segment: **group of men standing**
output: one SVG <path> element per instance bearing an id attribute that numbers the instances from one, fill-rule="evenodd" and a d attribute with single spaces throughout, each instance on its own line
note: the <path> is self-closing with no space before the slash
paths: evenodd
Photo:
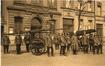
<path id="1" fill-rule="evenodd" d="M 95 32 L 94 36 L 93 34 L 88 34 L 88 35 L 84 32 L 85 33 L 81 36 L 77 36 L 75 33 L 72 35 L 69 34 L 71 33 L 65 33 L 59 34 L 61 33 L 57 33 L 51 34 L 53 33 L 47 33 L 43 38 L 42 36 L 43 40 L 42 40 L 44 44 L 47 51 L 48 56 L 54 56 L 54 50 L 61 50 L 59 51 L 60 55 L 62 55 L 66 56 L 68 52 L 69 53 L 71 49 L 73 54 L 78 54 L 78 51 L 83 51 L 85 53 L 93 52 L 93 54 L 98 53 L 96 54 L 102 53 L 102 46 L 103 42 L 101 37 L 99 37 Z M 21 52 L 21 50 L 22 38 L 20 34 L 18 34 L 17 36 L 16 34 L 15 41 L 17 54 L 20 54 Z M 4 53 L 8 52 L 10 41 L 8 36 L 6 35 L 4 35 L 3 38 L 3 43 L 2 41 L 4 49 Z M 29 46 L 31 42 L 32 38 L 31 40 L 30 35 L 29 33 L 26 33 L 24 39 L 24 41 L 26 45 L 26 51 L 29 52 Z"/>
<path id="2" fill-rule="evenodd" d="M 45 38 L 46 42 L 45 40 L 45 43 L 47 47 L 47 52 L 49 57 L 51 53 L 51 56 L 54 56 L 54 49 L 57 50 L 59 49 L 60 50 L 59 54 L 60 52 L 60 55 L 65 55 L 63 56 L 68 55 L 66 54 L 70 52 L 71 49 L 73 54 L 78 54 L 79 51 L 83 51 L 85 55 L 86 54 L 89 54 L 87 53 L 92 52 L 94 54 L 102 54 L 102 48 L 103 44 L 102 37 L 100 37 L 96 34 L 98 33 L 90 34 L 86 34 L 86 32 L 83 32 L 85 33 L 81 36 L 77 36 L 75 33 L 72 35 L 68 34 L 70 33 L 66 33 L 58 34 L 60 33 L 56 34 L 51 34 L 49 33 Z"/>
<path id="3" fill-rule="evenodd" d="M 1 41 L 2 41 L 3 48 L 4 52 L 4 54 L 9 53 L 9 47 L 10 43 L 11 43 L 9 38 L 8 35 L 4 34 Z M 23 42 L 22 40 L 22 36 L 19 34 L 18 33 L 15 37 L 14 43 L 16 46 L 16 52 L 17 54 L 21 54 L 21 46 Z M 30 41 L 30 37 L 29 33 L 27 33 L 24 38 L 24 40 L 26 47 L 27 52 L 29 52 L 29 47 Z"/>

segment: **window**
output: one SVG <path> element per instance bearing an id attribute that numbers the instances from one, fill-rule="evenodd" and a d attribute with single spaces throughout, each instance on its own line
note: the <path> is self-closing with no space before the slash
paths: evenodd
<path id="1" fill-rule="evenodd" d="M 74 28 L 73 25 L 73 21 L 75 20 L 71 19 L 65 18 L 63 20 L 63 31 L 68 33 L 69 32 L 73 32 Z"/>
<path id="2" fill-rule="evenodd" d="M 92 11 L 93 6 L 94 6 L 91 0 L 89 0 L 88 3 L 88 11 Z"/>
<path id="3" fill-rule="evenodd" d="M 21 33 L 23 30 L 23 18 L 19 16 L 15 16 L 17 17 L 14 17 L 15 24 L 14 31 L 16 33 Z"/>
<path id="4" fill-rule="evenodd" d="M 83 21 L 83 19 L 80 19 L 80 30 L 83 30 L 84 26 Z"/>
<path id="5" fill-rule="evenodd" d="M 102 5 L 101 7 L 102 3 L 98 2 L 97 3 L 97 15 L 100 16 L 101 16 L 102 10 Z"/>
<path id="6" fill-rule="evenodd" d="M 74 7 L 74 1 L 72 0 L 63 0 L 63 7 L 70 8 Z"/>
<path id="7" fill-rule="evenodd" d="M 102 37 L 103 35 L 103 25 L 101 24 L 96 24 L 96 28 L 98 35 Z"/>
<path id="8" fill-rule="evenodd" d="M 89 29 L 92 29 L 93 24 L 92 20 L 88 20 L 89 24 Z"/>
<path id="9" fill-rule="evenodd" d="M 48 0 L 48 6 L 51 8 L 57 8 L 57 0 Z"/>
<path id="10" fill-rule="evenodd" d="M 43 0 L 31 0 L 31 1 L 33 5 L 42 6 L 43 4 Z"/>

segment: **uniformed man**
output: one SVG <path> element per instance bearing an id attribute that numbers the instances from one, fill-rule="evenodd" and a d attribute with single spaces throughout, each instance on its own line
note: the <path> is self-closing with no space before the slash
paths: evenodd
<path id="1" fill-rule="evenodd" d="M 56 51 L 57 50 L 59 49 L 59 39 L 58 34 L 55 34 L 54 37 L 54 42 Z"/>
<path id="2" fill-rule="evenodd" d="M 84 53 L 88 53 L 88 37 L 86 36 L 86 32 L 84 30 L 84 34 L 82 38 L 83 42 L 81 43 L 83 43 L 83 47 Z"/>
<path id="3" fill-rule="evenodd" d="M 60 51 L 60 55 L 64 55 L 65 57 L 66 53 L 66 47 L 67 43 L 66 40 L 65 35 L 66 34 L 62 33 L 61 38 L 61 46 Z"/>
<path id="4" fill-rule="evenodd" d="M 27 32 L 24 38 L 24 41 L 26 45 L 26 51 L 29 52 L 29 48 L 30 40 L 30 34 L 28 33 Z"/>
<path id="5" fill-rule="evenodd" d="M 72 42 L 71 46 L 73 54 L 77 54 L 78 50 L 78 40 L 76 35 L 74 31 L 74 34 L 71 39 L 71 44 Z"/>
<path id="6" fill-rule="evenodd" d="M 102 37 L 99 37 L 99 42 L 100 42 L 98 46 L 99 50 L 99 53 L 102 54 L 103 54 L 103 42 Z"/>
<path id="7" fill-rule="evenodd" d="M 45 41 L 47 48 L 47 52 L 48 56 L 54 56 L 54 52 L 53 45 L 53 37 L 49 32 L 48 34 Z"/>
<path id="8" fill-rule="evenodd" d="M 98 47 L 100 44 L 99 38 L 95 32 L 94 39 L 94 45 L 93 50 L 93 54 L 97 54 L 95 53 L 99 54 L 99 47 Z"/>
<path id="9" fill-rule="evenodd" d="M 15 38 L 16 48 L 17 54 L 20 54 L 21 52 L 21 50 L 22 38 L 19 33 L 18 36 L 17 34 Z"/>
<path id="10" fill-rule="evenodd" d="M 89 34 L 89 50 L 92 51 L 93 51 L 94 39 L 94 38 L 93 34 Z"/>
<path id="11" fill-rule="evenodd" d="M 67 44 L 67 52 L 71 51 L 70 50 L 71 42 L 71 38 L 69 34 L 66 36 Z"/>
<path id="12" fill-rule="evenodd" d="M 4 50 L 4 53 L 8 53 L 9 49 L 10 41 L 9 37 L 7 35 L 3 35 L 2 41 Z"/>

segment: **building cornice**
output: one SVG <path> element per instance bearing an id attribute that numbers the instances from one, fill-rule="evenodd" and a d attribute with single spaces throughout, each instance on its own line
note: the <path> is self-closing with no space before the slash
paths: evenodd
<path id="1" fill-rule="evenodd" d="M 26 6 L 28 7 L 24 6 L 18 6 L 14 5 L 12 6 L 8 6 L 7 9 L 10 10 L 22 11 L 34 13 L 43 14 L 50 14 L 51 13 L 55 15 L 61 15 L 61 13 L 55 10 L 50 9 L 46 8 L 38 7 L 34 7 Z"/>
<path id="2" fill-rule="evenodd" d="M 81 11 L 78 9 L 70 8 L 62 7 L 60 8 L 64 10 L 75 11 Z M 95 13 L 92 11 L 88 11 L 80 10 L 87 13 Z"/>

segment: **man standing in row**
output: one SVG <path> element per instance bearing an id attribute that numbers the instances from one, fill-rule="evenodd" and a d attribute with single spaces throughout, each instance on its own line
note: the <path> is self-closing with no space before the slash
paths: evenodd
<path id="1" fill-rule="evenodd" d="M 70 50 L 71 44 L 71 36 L 68 34 L 66 38 L 67 42 L 67 52 L 71 51 Z"/>
<path id="2" fill-rule="evenodd" d="M 29 52 L 29 48 L 30 40 L 30 34 L 28 33 L 27 32 L 24 38 L 24 41 L 26 45 L 26 49 L 28 53 Z"/>
<path id="3" fill-rule="evenodd" d="M 3 35 L 2 41 L 4 50 L 4 53 L 8 53 L 9 49 L 10 40 L 8 36 L 7 35 Z"/>
<path id="4" fill-rule="evenodd" d="M 77 54 L 78 50 L 78 40 L 76 35 L 75 32 L 71 39 L 71 44 L 72 42 L 71 46 L 73 53 L 73 54 Z"/>
<path id="5" fill-rule="evenodd" d="M 53 36 L 49 33 L 48 33 L 45 41 L 47 48 L 47 52 L 48 56 L 51 56 L 49 55 L 54 56 L 54 52 L 53 45 Z"/>
<path id="6" fill-rule="evenodd" d="M 83 42 L 83 47 L 84 53 L 88 53 L 88 39 L 86 35 L 86 32 L 84 30 L 84 34 L 82 38 Z"/>
<path id="7" fill-rule="evenodd" d="M 66 40 L 65 35 L 66 34 L 62 33 L 61 38 L 61 46 L 60 51 L 60 55 L 64 55 L 65 57 L 66 53 L 66 51 L 65 53 L 66 49 L 66 44 L 67 44 Z"/>
<path id="8" fill-rule="evenodd" d="M 17 54 L 20 54 L 21 50 L 22 38 L 19 33 L 18 36 L 17 34 L 15 38 L 16 48 Z"/>

